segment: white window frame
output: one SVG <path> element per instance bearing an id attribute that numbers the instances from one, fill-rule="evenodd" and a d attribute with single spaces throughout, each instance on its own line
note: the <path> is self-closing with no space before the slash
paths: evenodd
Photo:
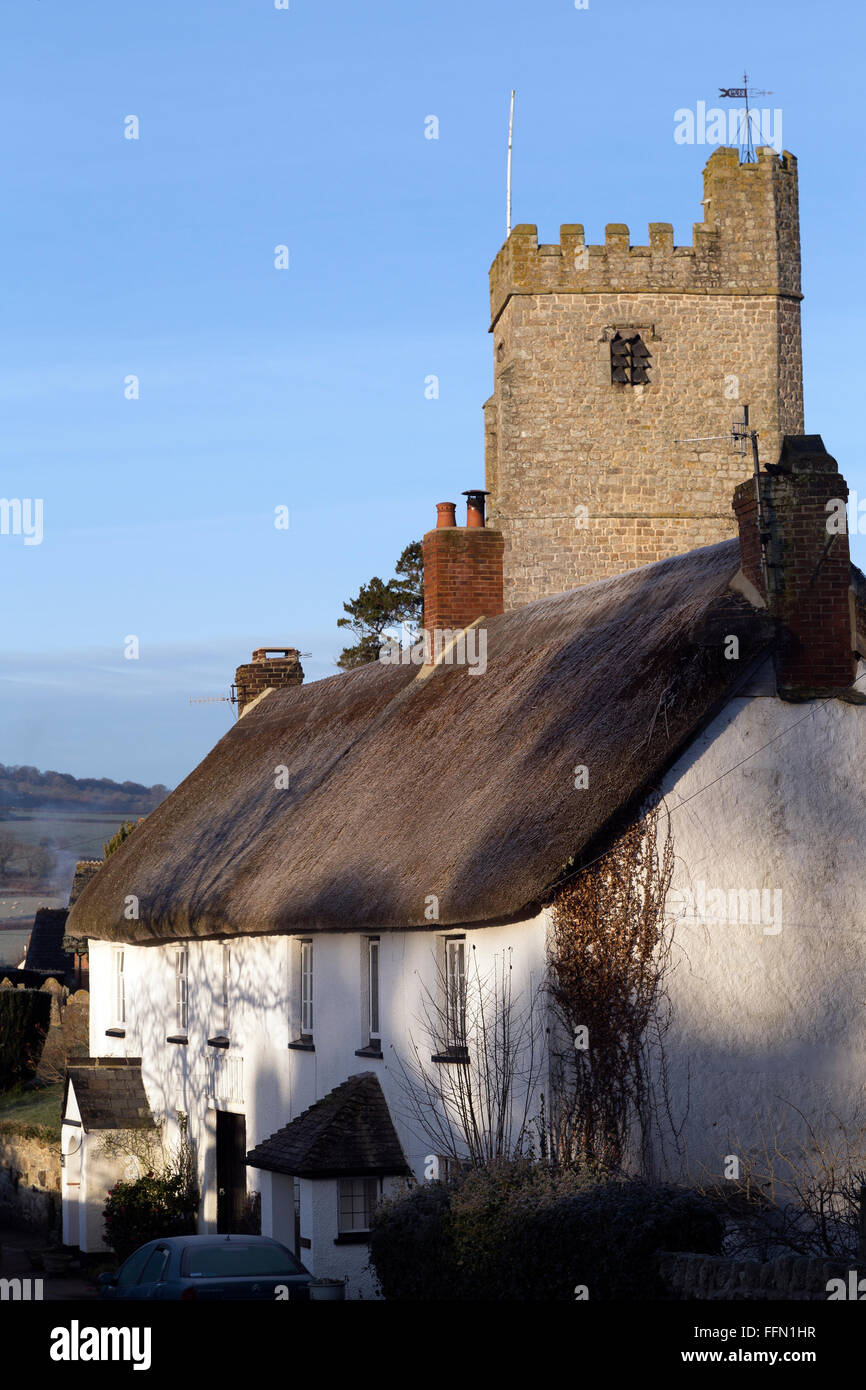
<path id="1" fill-rule="evenodd" d="M 113 995 L 112 1005 L 113 1011 L 113 1026 L 124 1027 L 126 1023 L 126 993 L 125 970 L 125 947 L 116 945 L 113 949 L 113 983 L 112 987 Z"/>
<path id="2" fill-rule="evenodd" d="M 189 953 L 188 946 L 184 945 L 175 948 L 174 954 L 175 976 L 175 1025 L 178 1033 L 186 1035 L 188 1031 L 189 1019 Z"/>
<path id="3" fill-rule="evenodd" d="M 381 1195 L 381 1179 L 377 1177 L 360 1176 L 339 1178 L 337 1182 L 337 1217 L 338 1235 L 368 1234 L 370 1229 L 370 1219 Z M 350 1224 L 344 1224 L 344 1199 L 348 1201 L 351 1208 L 349 1219 Z M 361 1222 L 366 1220 L 366 1224 L 355 1224 L 355 1216 L 359 1205 L 361 1210 Z M 359 1194 L 358 1190 L 363 1184 L 363 1189 Z"/>
<path id="4" fill-rule="evenodd" d="M 466 1048 L 466 975 L 467 945 L 465 936 L 449 936 L 444 939 L 444 965 L 445 1005 L 447 1041 L 449 1047 Z"/>
<path id="5" fill-rule="evenodd" d="M 381 943 L 378 935 L 365 938 L 366 948 L 366 1033 L 371 1047 L 379 1045 L 381 1041 L 381 996 L 380 983 Z"/>
<path id="6" fill-rule="evenodd" d="M 229 1037 L 229 1025 L 230 1009 L 229 1004 L 231 973 L 231 946 L 227 943 L 222 943 L 221 970 L 220 1030 L 222 1036 Z"/>
<path id="7" fill-rule="evenodd" d="M 314 982 L 313 941 L 310 937 L 298 940 L 298 998 L 300 1033 L 301 1040 L 312 1041 L 313 1037 L 314 1007 Z"/>

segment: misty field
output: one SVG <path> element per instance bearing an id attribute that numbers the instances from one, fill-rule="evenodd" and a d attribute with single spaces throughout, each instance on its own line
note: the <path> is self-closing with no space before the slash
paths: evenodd
<path id="1" fill-rule="evenodd" d="M 0 965 L 16 965 L 23 957 L 35 912 L 40 907 L 63 907 L 67 905 L 76 863 L 79 859 L 102 859 L 104 844 L 118 829 L 124 818 L 115 814 L 91 813 L 74 810 L 40 810 L 6 819 L 0 814 L 0 828 L 24 844 L 35 845 L 48 840 L 54 860 L 54 868 L 46 880 L 27 885 L 26 891 L 0 890 Z"/>
<path id="2" fill-rule="evenodd" d="M 43 839 L 50 840 L 53 851 L 71 853 L 76 858 L 103 858 L 103 845 L 116 831 L 124 819 L 138 819 L 112 813 L 91 813 L 79 811 L 51 810 L 39 810 L 6 820 L 0 811 L 0 827 L 25 843 L 37 844 Z"/>
<path id="3" fill-rule="evenodd" d="M 0 928 L 0 973 L 3 966 L 16 967 L 24 957 L 30 932 L 30 924 L 25 930 L 15 929 L 11 930 Z M 0 911 L 2 911 L 2 903 L 0 903 Z"/>

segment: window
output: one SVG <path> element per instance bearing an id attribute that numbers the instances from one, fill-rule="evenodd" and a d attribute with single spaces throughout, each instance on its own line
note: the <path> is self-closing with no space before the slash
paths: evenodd
<path id="1" fill-rule="evenodd" d="M 220 1031 L 225 1038 L 229 1036 L 229 1000 L 231 969 L 231 949 L 229 945 L 223 943 L 222 950 L 222 964 L 220 1002 Z"/>
<path id="2" fill-rule="evenodd" d="M 466 945 L 464 936 L 457 938 L 445 938 L 445 994 L 447 1039 L 448 1047 L 465 1049 L 466 997 Z"/>
<path id="3" fill-rule="evenodd" d="M 369 1231 L 372 1215 L 379 1196 L 379 1178 L 345 1178 L 339 1180 L 339 1214 L 338 1231 L 342 1235 Z"/>
<path id="4" fill-rule="evenodd" d="M 301 1038 L 305 1041 L 312 1041 L 313 1031 L 313 941 L 306 939 L 299 942 L 299 1009 Z"/>
<path id="5" fill-rule="evenodd" d="M 157 1247 L 151 1254 L 144 1268 L 139 1281 L 142 1285 L 156 1283 L 161 1280 L 169 1258 L 169 1250 L 165 1247 Z"/>
<path id="6" fill-rule="evenodd" d="M 142 1247 L 129 1257 L 121 1267 L 117 1277 L 117 1287 L 124 1288 L 137 1283 L 139 1276 L 152 1253 L 153 1247 L 149 1244 Z"/>
<path id="7" fill-rule="evenodd" d="M 464 1165 L 463 1161 L 452 1156 L 440 1154 L 426 1156 L 425 1165 L 425 1178 L 429 1177 L 433 1180 L 439 1180 L 445 1182 L 450 1181 L 458 1175 Z"/>
<path id="8" fill-rule="evenodd" d="M 115 948 L 113 955 L 114 983 L 113 988 L 113 998 L 114 1024 L 119 1027 L 124 1026 L 126 1021 L 125 968 L 125 948 Z"/>
<path id="9" fill-rule="evenodd" d="M 611 376 L 612 383 L 634 386 L 648 384 L 650 380 L 649 373 L 651 355 L 639 333 L 630 333 L 627 329 L 615 333 L 610 344 Z"/>
<path id="10" fill-rule="evenodd" d="M 175 950 L 175 977 L 176 1027 L 180 1033 L 186 1034 L 188 1027 L 188 948 L 184 946 Z"/>
<path id="11" fill-rule="evenodd" d="M 379 1046 L 381 1038 L 380 1027 L 380 1000 L 379 977 L 380 941 L 378 937 L 367 937 L 366 943 L 366 1026 L 365 1030 L 371 1048 Z"/>
<path id="12" fill-rule="evenodd" d="M 275 1277 L 281 1275 L 293 1276 L 303 1272 L 303 1268 L 293 1253 L 281 1244 L 244 1245 L 236 1235 L 231 1243 L 225 1241 L 211 1244 L 197 1243 L 183 1251 L 181 1277 L 197 1278 L 254 1277 Z"/>

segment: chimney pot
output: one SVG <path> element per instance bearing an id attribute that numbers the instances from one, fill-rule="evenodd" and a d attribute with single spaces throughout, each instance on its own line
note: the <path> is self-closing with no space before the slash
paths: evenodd
<path id="1" fill-rule="evenodd" d="M 445 502 L 437 504 L 437 529 L 444 528 L 456 527 L 456 504 L 451 502 Z"/>
<path id="2" fill-rule="evenodd" d="M 485 527 L 485 499 L 488 494 L 485 490 L 474 489 L 465 491 L 463 495 L 467 497 L 467 527 Z"/>
<path id="3" fill-rule="evenodd" d="M 432 636 L 438 631 L 461 630 L 483 616 L 491 617 L 504 612 L 503 587 L 503 562 L 504 540 L 501 531 L 484 526 L 484 491 L 467 492 L 469 514 L 466 527 L 456 527 L 453 520 L 454 504 L 439 504 L 437 510 L 441 519 L 443 507 L 449 507 L 452 519 L 443 526 L 441 521 L 423 537 L 424 575 L 424 628 Z"/>

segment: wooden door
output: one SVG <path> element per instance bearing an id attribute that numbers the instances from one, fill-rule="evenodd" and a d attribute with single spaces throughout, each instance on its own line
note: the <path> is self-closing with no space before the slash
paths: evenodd
<path id="1" fill-rule="evenodd" d="M 226 1234 L 242 1232 L 245 1211 L 246 1189 L 246 1137 L 244 1116 L 217 1110 L 216 1148 L 217 1152 L 217 1228 L 219 1233 Z"/>

